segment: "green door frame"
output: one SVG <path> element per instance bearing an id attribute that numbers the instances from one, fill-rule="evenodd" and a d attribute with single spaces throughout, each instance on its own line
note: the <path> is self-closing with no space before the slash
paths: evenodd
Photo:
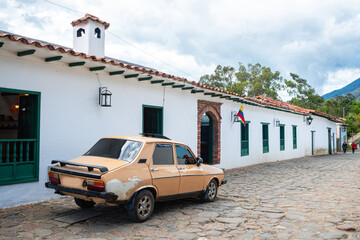
<path id="1" fill-rule="evenodd" d="M 312 155 L 314 155 L 314 135 L 315 131 L 311 131 L 311 141 Z"/>
<path id="2" fill-rule="evenodd" d="M 331 136 L 331 128 L 328 128 L 328 153 L 331 154 L 332 154 L 332 148 L 331 143 L 332 145 Z"/>
<path id="3" fill-rule="evenodd" d="M 25 178 L 6 181 L 4 181 L 0 182 L 0 185 L 5 185 L 22 183 L 38 181 L 39 179 L 39 158 L 40 136 L 40 123 L 41 101 L 41 94 L 40 92 L 32 91 L 17 89 L 4 88 L 0 87 L 0 91 L 5 92 L 24 94 L 36 95 L 37 97 L 37 111 L 36 115 L 37 121 L 35 126 L 36 128 L 35 133 L 36 135 L 34 149 L 34 160 L 35 164 L 34 166 L 35 170 L 34 177 L 30 178 Z M 16 140 L 12 139 L 11 142 L 20 142 L 21 140 L 22 139 Z M 29 140 L 30 139 L 23 139 L 28 142 Z M 1 141 L 4 143 L 5 139 Z M 33 141 L 31 138 L 30 140 Z"/>
<path id="4" fill-rule="evenodd" d="M 150 108 L 162 110 L 160 112 L 159 120 L 160 119 L 158 128 L 160 129 L 160 133 L 159 134 L 163 135 L 163 107 L 160 106 L 146 105 L 143 104 L 142 107 L 142 133 L 144 133 L 144 109 L 146 108 Z"/>

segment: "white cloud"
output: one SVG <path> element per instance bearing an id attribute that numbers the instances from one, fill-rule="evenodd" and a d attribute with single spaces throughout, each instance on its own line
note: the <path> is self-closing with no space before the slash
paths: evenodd
<path id="1" fill-rule="evenodd" d="M 358 69 L 343 69 L 333 72 L 328 73 L 328 78 L 323 86 L 322 90 L 322 94 L 325 94 L 331 92 L 331 91 L 339 89 L 345 86 L 360 77 L 360 68 L 356 68 Z"/>
<path id="2" fill-rule="evenodd" d="M 155 68 L 160 71 L 194 80 L 207 73 L 212 73 L 216 64 L 237 66 L 237 62 L 250 63 L 260 63 L 264 66 L 269 66 L 274 70 L 279 70 L 285 78 L 289 72 L 293 72 L 306 79 L 319 93 L 331 88 L 322 85 L 331 83 L 330 76 L 353 69 L 358 69 L 360 60 L 360 2 L 356 0 L 330 0 L 324 1 L 302 0 L 256 0 L 252 1 L 242 0 L 209 0 L 205 1 L 195 0 L 155 0 L 151 1 L 143 0 L 123 1 L 109 0 L 105 1 L 91 0 L 84 1 L 62 0 L 49 0 L 76 11 L 71 11 L 40 0 L 27 1 L 6 0 L 0 4 L 0 25 L 10 32 L 71 47 L 72 43 L 72 32 L 71 21 L 81 17 L 86 13 L 91 13 L 110 23 L 109 31 L 125 39 L 145 51 L 182 71 L 177 70 L 140 52 L 135 48 L 107 34 L 106 41 L 106 55 L 112 57 Z M 351 81 L 356 78 L 350 78 L 342 82 Z M 187 76 L 184 72 L 189 73 L 192 77 Z"/>

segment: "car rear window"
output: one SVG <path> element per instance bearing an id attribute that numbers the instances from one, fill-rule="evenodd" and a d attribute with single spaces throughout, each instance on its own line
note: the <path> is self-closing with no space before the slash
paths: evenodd
<path id="1" fill-rule="evenodd" d="M 122 139 L 111 139 L 103 138 L 105 139 L 100 139 L 89 151 L 84 154 L 86 156 L 91 156 L 104 157 L 109 158 L 118 159 L 130 162 L 130 161 L 134 160 L 138 153 L 141 148 L 142 144 L 141 142 L 134 141 Z"/>

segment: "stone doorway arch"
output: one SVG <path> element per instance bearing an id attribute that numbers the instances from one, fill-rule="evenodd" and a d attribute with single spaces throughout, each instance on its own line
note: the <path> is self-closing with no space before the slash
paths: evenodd
<path id="1" fill-rule="evenodd" d="M 211 118 L 212 124 L 212 135 L 211 139 L 212 141 L 212 145 L 210 150 L 212 154 L 212 164 L 219 164 L 220 162 L 221 139 L 221 107 L 222 103 L 206 101 L 204 100 L 198 100 L 198 117 L 197 128 L 198 132 L 197 145 L 197 152 L 198 156 L 201 156 L 201 120 L 204 114 Z"/>

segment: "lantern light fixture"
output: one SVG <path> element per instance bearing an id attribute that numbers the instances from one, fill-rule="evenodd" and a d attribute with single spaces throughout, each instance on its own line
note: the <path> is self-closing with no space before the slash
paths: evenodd
<path id="1" fill-rule="evenodd" d="M 275 118 L 274 121 L 274 126 L 276 127 L 280 127 L 280 120 Z"/>
<path id="2" fill-rule="evenodd" d="M 102 107 L 111 107 L 111 99 L 112 93 L 106 88 L 108 87 L 100 87 L 99 90 L 99 105 Z"/>
<path id="3" fill-rule="evenodd" d="M 314 119 L 310 116 L 309 115 L 306 119 L 306 123 L 309 125 L 311 125 L 311 124 L 313 120 Z"/>

